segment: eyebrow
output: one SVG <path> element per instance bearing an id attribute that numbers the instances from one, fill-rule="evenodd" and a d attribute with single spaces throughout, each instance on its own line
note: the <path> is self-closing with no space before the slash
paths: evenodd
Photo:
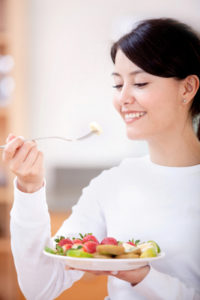
<path id="1" fill-rule="evenodd" d="M 135 70 L 137 71 L 130 72 L 129 75 L 135 75 L 141 73 L 146 73 L 142 70 Z M 116 72 L 112 72 L 114 73 L 111 73 L 111 75 L 116 76 L 122 76 L 118 73 Z"/>

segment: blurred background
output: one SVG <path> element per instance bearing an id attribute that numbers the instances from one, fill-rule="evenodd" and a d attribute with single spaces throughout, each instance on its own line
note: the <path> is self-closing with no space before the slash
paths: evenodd
<path id="1" fill-rule="evenodd" d="M 170 0 L 166 1 L 152 0 L 122 0 L 72 0 L 0 0 L 0 144 L 4 144 L 9 132 L 29 138 L 53 135 L 72 137 L 88 132 L 90 121 L 97 121 L 103 129 L 103 134 L 81 142 L 67 143 L 58 140 L 40 141 L 38 145 L 45 155 L 46 176 L 47 184 L 47 199 L 51 216 L 52 234 L 54 234 L 65 218 L 69 216 L 71 208 L 77 201 L 84 186 L 88 185 L 89 181 L 103 170 L 118 164 L 124 157 L 145 155 L 148 151 L 145 142 L 130 141 L 126 138 L 124 125 L 112 106 L 112 81 L 110 75 L 113 67 L 110 57 L 110 47 L 115 40 L 131 29 L 135 21 L 146 18 L 155 17 L 172 17 L 185 22 L 200 32 L 200 0 Z M 25 299 L 19 290 L 15 271 L 10 249 L 9 226 L 9 213 L 13 199 L 13 177 L 3 164 L 0 158 L 0 300 L 12 300 Z M 107 295 L 106 282 L 106 277 L 95 277 L 87 274 L 69 290 L 63 293 L 58 299 L 79 299 L 80 295 L 83 300 L 101 300 Z"/>

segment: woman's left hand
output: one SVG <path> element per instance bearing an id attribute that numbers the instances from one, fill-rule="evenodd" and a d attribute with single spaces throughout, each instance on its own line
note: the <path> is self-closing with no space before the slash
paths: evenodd
<path id="1" fill-rule="evenodd" d="M 150 266 L 148 265 L 137 269 L 126 271 L 98 271 L 86 270 L 70 268 L 66 267 L 67 270 L 76 270 L 81 271 L 88 272 L 94 275 L 100 275 L 113 276 L 120 279 L 128 282 L 132 284 L 133 285 L 135 285 L 139 283 L 146 277 L 150 270 Z"/>

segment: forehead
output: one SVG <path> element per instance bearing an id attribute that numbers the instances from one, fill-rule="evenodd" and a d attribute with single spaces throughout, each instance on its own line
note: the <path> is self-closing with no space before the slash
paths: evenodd
<path id="1" fill-rule="evenodd" d="M 176 86 L 177 88 L 181 83 L 182 81 L 172 77 L 168 78 L 157 76 L 146 72 L 135 64 L 130 60 L 127 57 L 119 48 L 116 55 L 114 69 L 112 75 L 116 78 L 129 78 L 131 79 L 136 77 L 137 76 L 143 76 L 141 77 L 153 81 L 158 83 L 156 84 L 172 85 L 172 84 Z"/>
<path id="2" fill-rule="evenodd" d="M 135 64 L 130 60 L 127 57 L 123 52 L 119 49 L 116 54 L 114 68 L 114 70 L 112 74 L 115 76 L 123 75 L 123 73 L 127 73 L 131 76 L 137 75 L 140 74 L 149 74 L 147 73 Z"/>

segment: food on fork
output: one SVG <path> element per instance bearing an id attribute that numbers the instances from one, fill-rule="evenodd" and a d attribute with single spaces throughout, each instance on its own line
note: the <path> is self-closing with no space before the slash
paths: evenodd
<path id="1" fill-rule="evenodd" d="M 102 133 L 102 129 L 98 123 L 96 122 L 91 122 L 89 126 L 91 130 L 92 131 L 99 135 Z"/>
<path id="2" fill-rule="evenodd" d="M 56 244 L 55 249 L 45 247 L 45 251 L 52 254 L 72 257 L 83 258 L 95 258 L 104 259 L 108 258 L 113 259 L 124 259 L 145 258 L 154 257 L 158 256 L 161 251 L 160 248 L 156 242 L 151 240 L 150 241 L 141 243 L 139 239 L 135 241 L 133 239 L 126 242 L 118 241 L 112 237 L 106 237 L 99 243 L 98 239 L 91 233 L 83 235 L 81 233 L 79 238 L 70 238 L 62 236 L 55 239 Z"/>

